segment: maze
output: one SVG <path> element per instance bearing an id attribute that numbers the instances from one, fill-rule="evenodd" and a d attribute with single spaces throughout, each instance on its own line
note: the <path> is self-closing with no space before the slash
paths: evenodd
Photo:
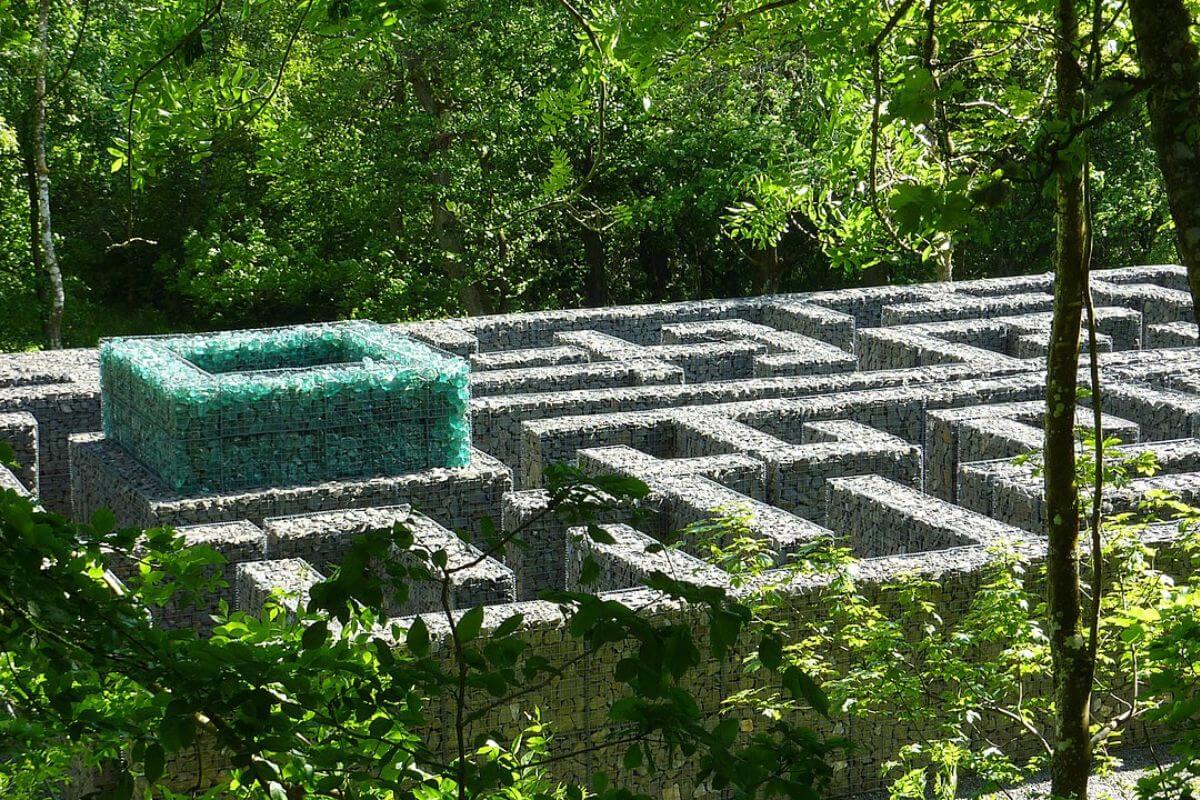
<path id="1" fill-rule="evenodd" d="M 1045 512 L 1039 477 L 1012 458 L 1039 447 L 1054 276 L 1046 274 L 987 280 L 459 319 L 389 326 L 391 331 L 459 356 L 470 364 L 472 448 L 467 466 L 305 484 L 184 493 L 169 486 L 100 428 L 97 358 L 94 350 L 0 356 L 0 437 L 17 451 L 17 471 L 0 470 L 0 486 L 25 487 L 49 508 L 85 519 L 101 506 L 111 508 L 123 525 L 175 525 L 192 541 L 210 544 L 226 556 L 226 588 L 204 609 L 164 609 L 161 624 L 206 629 L 218 601 L 255 613 L 275 590 L 303 593 L 338 563 L 355 536 L 407 521 L 419 546 L 446 550 L 450 564 L 479 562 L 454 576 L 452 607 L 487 606 L 485 628 L 519 612 L 533 651 L 572 662 L 560 679 L 522 699 L 556 724 L 556 747 L 585 751 L 558 764 L 560 777 L 586 778 L 619 762 L 619 755 L 588 747 L 615 732 L 606 709 L 622 690 L 612 677 L 620 646 L 585 655 L 562 627 L 565 609 L 537 598 L 542 591 L 580 588 L 580 566 L 589 554 L 601 569 L 587 590 L 664 618 L 684 616 L 704 639 L 702 614 L 669 604 L 642 584 L 657 571 L 742 594 L 752 590 L 709 561 L 707 543 L 686 536 L 676 548 L 650 547 L 665 535 L 733 509 L 776 566 L 816 543 L 844 545 L 860 559 L 850 569 L 869 596 L 903 573 L 937 579 L 945 618 L 962 612 L 999 543 L 1040 559 Z M 1192 501 L 1200 494 L 1200 355 L 1184 270 L 1172 265 L 1109 270 L 1093 276 L 1105 434 L 1120 436 L 1129 452 L 1155 451 L 1162 474 L 1135 480 L 1106 498 L 1114 510 L 1131 506 L 1148 488 L 1166 489 Z M 563 461 L 590 473 L 636 476 L 651 488 L 638 515 L 617 510 L 605 524 L 612 542 L 594 542 L 547 515 L 546 469 Z M 899 729 L 891 719 L 848 719 L 839 730 L 859 745 L 835 772 L 838 790 L 849 793 L 879 786 L 881 763 L 919 732 Z M 722 698 L 756 684 L 737 663 L 706 663 L 691 688 L 702 709 L 716 711 Z M 786 581 L 787 611 L 799 622 L 821 618 L 828 574 L 791 575 Z M 706 794 L 686 763 L 648 777 L 634 769 L 625 777 L 667 800 Z M 439 610 L 430 586 L 416 585 L 403 605 L 388 609 L 403 629 L 409 616 Z M 503 553 L 480 559 L 484 518 L 523 535 Z M 519 711 L 505 706 L 477 723 L 478 731 L 518 732 Z M 1145 536 L 1170 541 L 1173 528 L 1153 525 Z M 434 613 L 427 622 L 436 634 L 446 623 Z M 1083 407 L 1078 424 L 1091 426 L 1092 409 Z"/>

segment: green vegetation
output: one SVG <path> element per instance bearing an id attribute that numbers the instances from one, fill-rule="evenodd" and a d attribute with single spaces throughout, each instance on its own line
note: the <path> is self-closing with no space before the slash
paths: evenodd
<path id="1" fill-rule="evenodd" d="M 690 0 L 626 3 L 298 0 L 175 0 L 139 5 L 116 0 L 6 0 L 0 6 L 0 286 L 9 320 L 0 336 L 5 349 L 45 343 L 44 323 L 54 306 L 50 258 L 60 265 L 65 292 L 64 340 L 82 346 L 105 334 L 262 325 L 358 316 L 376 320 L 825 288 L 842 285 L 1011 274 L 1052 268 L 1055 214 L 1045 183 L 1054 168 L 1051 115 L 1053 37 L 1048 4 L 964 2 L 731 3 Z M 1109 68 L 1089 91 L 1096 105 L 1092 173 L 1096 266 L 1175 261 L 1166 192 L 1157 168 L 1126 14 L 1101 2 L 1106 14 L 1099 45 Z M 39 208 L 38 142 L 44 143 L 48 217 Z"/>
<path id="2" fill-rule="evenodd" d="M 229 754 L 234 771 L 200 793 L 209 798 L 510 798 L 632 798 L 628 790 L 597 774 L 588 786 L 562 787 L 547 780 L 547 767 L 570 753 L 601 751 L 608 763 L 634 768 L 694 756 L 715 785 L 737 796 L 814 796 L 829 774 L 824 759 L 842 745 L 782 719 L 752 736 L 739 737 L 736 718 L 704 715 L 688 690 L 702 662 L 700 646 L 716 659 L 742 659 L 761 637 L 748 627 L 751 610 L 716 589 L 697 589 L 657 572 L 650 582 L 654 589 L 705 610 L 703 639 L 689 625 L 584 592 L 555 595 L 570 612 L 566 629 L 581 655 L 542 654 L 520 635 L 521 613 L 483 630 L 484 607 L 426 615 L 405 628 L 387 624 L 386 604 L 405 599 L 413 580 L 434 580 L 448 599 L 454 573 L 471 565 L 447 568 L 446 552 L 421 549 L 406 526 L 361 537 L 329 578 L 311 587 L 308 602 L 279 594 L 259 617 L 226 612 L 210 638 L 154 626 L 147 612 L 170 603 L 185 607 L 214 589 L 221 557 L 209 547 L 186 547 L 171 529 L 114 531 L 112 515 L 103 511 L 83 526 L 41 510 L 7 489 L 0 496 L 0 794 L 14 800 L 55 796 L 101 767 L 110 771 L 106 797 L 173 797 L 192 788 L 172 774 L 172 759 L 217 746 Z M 626 655 L 615 663 L 614 678 L 623 691 L 607 711 L 619 735 L 548 752 L 555 726 L 526 706 L 527 728 L 517 741 L 498 743 L 478 733 L 494 709 L 520 707 L 526 694 L 565 679 L 575 662 L 617 644 Z M 573 470 L 555 469 L 549 479 L 552 512 L 600 542 L 612 539 L 595 521 L 597 512 L 646 495 L 646 485 L 628 478 L 584 478 Z M 823 692 L 793 666 L 775 662 L 771 670 L 798 702 L 826 712 Z M 104 576 L 105 559 L 133 558 L 139 569 L 118 593 Z M 497 553 L 524 532 L 494 533 L 484 553 Z M 429 732 L 440 724 L 445 744 Z M 589 559 L 583 575 L 600 572 Z"/>

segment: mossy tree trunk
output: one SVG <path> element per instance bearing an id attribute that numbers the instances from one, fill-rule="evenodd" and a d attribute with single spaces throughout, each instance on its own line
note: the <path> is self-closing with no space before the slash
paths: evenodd
<path id="1" fill-rule="evenodd" d="M 1084 166 L 1087 156 L 1084 134 L 1071 135 L 1072 128 L 1079 131 L 1084 112 L 1081 68 L 1072 47 L 1078 40 L 1079 24 L 1075 0 L 1058 0 L 1056 15 L 1056 127 L 1062 136 L 1055 155 L 1057 171 L 1057 230 L 1055 300 L 1047 370 L 1044 463 L 1048 545 L 1047 564 L 1048 619 L 1057 710 L 1054 752 L 1051 765 L 1052 794 L 1065 800 L 1086 800 L 1091 761 L 1089 714 L 1093 672 L 1082 611 L 1083 605 L 1080 583 L 1080 517 L 1075 468 L 1075 417 L 1078 359 L 1086 265 L 1087 217 L 1084 186 Z"/>
<path id="2" fill-rule="evenodd" d="M 1193 21 L 1184 0 L 1130 0 L 1130 11 L 1139 64 L 1144 77 L 1150 84 L 1147 101 L 1157 159 L 1163 176 L 1175 229 L 1179 257 L 1187 269 L 1195 319 L 1200 325 L 1200 55 L 1189 31 Z"/>

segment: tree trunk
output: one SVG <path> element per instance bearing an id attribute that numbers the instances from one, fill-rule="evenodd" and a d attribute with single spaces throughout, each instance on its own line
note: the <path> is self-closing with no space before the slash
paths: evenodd
<path id="1" fill-rule="evenodd" d="M 36 180 L 41 257 L 49 287 L 50 302 L 46 320 L 47 347 L 59 350 L 62 346 L 62 326 L 65 307 L 65 295 L 62 275 L 54 245 L 51 220 L 49 171 L 46 156 L 45 139 L 47 75 L 49 60 L 49 35 L 48 26 L 50 0 L 39 0 L 37 31 L 39 47 L 32 112 L 31 144 Z"/>
<path id="2" fill-rule="evenodd" d="M 25 181 L 28 209 L 28 226 L 30 257 L 36 282 L 36 291 L 38 300 L 42 307 L 48 308 L 50 295 L 46 274 L 43 263 L 41 246 L 38 185 L 36 161 L 32 140 L 31 109 L 23 118 L 17 130 L 18 143 Z"/>
<path id="3" fill-rule="evenodd" d="M 926 32 L 923 55 L 923 62 L 930 75 L 931 87 L 934 93 L 934 121 L 931 126 L 935 137 L 937 155 L 942 167 L 941 181 L 943 188 L 951 176 L 953 167 L 954 147 L 937 67 L 938 47 L 936 20 L 938 0 L 928 0 L 925 14 Z M 951 233 L 942 233 L 933 241 L 937 248 L 934 259 L 936 270 L 935 277 L 937 281 L 949 282 L 953 280 L 954 245 Z"/>
<path id="4" fill-rule="evenodd" d="M 431 203 L 432 226 L 439 251 L 438 262 L 446 274 L 460 286 L 462 300 L 470 316 L 492 313 L 493 307 L 485 287 L 476 279 L 468 276 L 463 264 L 464 248 L 462 226 L 457 217 L 446 205 L 445 191 L 451 183 L 449 171 L 440 167 L 432 173 L 431 182 L 436 188 Z M 431 159 L 439 159 L 450 149 L 453 139 L 445 127 L 450 107 L 438 98 L 418 62 L 410 59 L 407 71 L 416 98 L 424 111 L 435 120 L 435 130 L 429 147 Z"/>
<path id="5" fill-rule="evenodd" d="M 602 237 L 597 231 L 587 227 L 583 227 L 581 236 L 583 241 L 587 270 L 585 282 L 585 304 L 589 307 L 607 306 L 610 302 L 606 251 Z"/>
<path id="6" fill-rule="evenodd" d="M 943 282 L 949 282 L 953 281 L 954 246 L 952 237 L 946 233 L 944 241 L 935 243 L 940 246 L 935 255 L 935 280 Z"/>
<path id="7" fill-rule="evenodd" d="M 446 206 L 443 197 L 437 195 L 432 202 L 432 215 L 433 227 L 439 251 L 439 262 L 446 274 L 459 284 L 462 300 L 469 314 L 475 316 L 491 313 L 492 307 L 485 289 L 477 280 L 467 277 L 463 264 L 464 248 L 462 238 L 462 231 L 457 218 Z M 435 186 L 446 187 L 450 182 L 449 173 L 439 169 L 434 175 L 432 181 Z"/>
<path id="8" fill-rule="evenodd" d="M 1080 584 L 1080 518 L 1075 470 L 1075 407 L 1083 293 L 1086 277 L 1087 218 L 1081 160 L 1061 150 L 1055 155 L 1060 167 L 1057 189 L 1057 237 L 1055 298 L 1047 373 L 1044 460 L 1044 477 L 1047 513 L 1047 585 L 1048 619 L 1057 709 L 1054 753 L 1051 762 L 1051 789 L 1053 796 L 1069 800 L 1086 800 L 1091 761 L 1089 718 L 1093 672 L 1083 620 Z M 1078 19 L 1074 0 L 1059 0 L 1057 9 L 1056 100 L 1058 119 L 1069 128 L 1083 118 L 1082 72 L 1070 45 L 1078 41 Z M 1061 145 L 1078 152 L 1086 146 L 1079 138 Z"/>
<path id="9" fill-rule="evenodd" d="M 1194 317 L 1200 326 L 1200 137 L 1196 137 L 1195 128 L 1200 121 L 1200 57 L 1190 32 L 1192 21 L 1184 0 L 1130 0 L 1130 10 L 1139 64 L 1144 77 L 1151 82 L 1147 100 L 1154 145 L 1167 192 L 1169 205 L 1175 227 L 1178 254 L 1187 271 L 1193 302 Z"/>
<path id="10" fill-rule="evenodd" d="M 604 240 L 600 232 L 581 223 L 581 234 L 587 268 L 585 280 L 585 305 L 589 307 L 600 307 L 611 304 L 607 257 Z M 595 164 L 595 155 L 590 145 L 585 152 L 585 157 L 581 165 L 582 174 L 590 174 Z"/>
<path id="11" fill-rule="evenodd" d="M 670 267 L 668 255 L 662 246 L 658 234 L 648 230 L 643 230 L 639 238 L 638 257 L 644 273 L 648 280 L 650 299 L 654 302 L 662 302 L 666 300 L 670 278 Z"/>
<path id="12" fill-rule="evenodd" d="M 753 279 L 753 291 L 754 295 L 777 294 L 780 290 L 782 279 L 782 268 L 777 245 L 751 253 L 751 259 L 756 267 Z"/>

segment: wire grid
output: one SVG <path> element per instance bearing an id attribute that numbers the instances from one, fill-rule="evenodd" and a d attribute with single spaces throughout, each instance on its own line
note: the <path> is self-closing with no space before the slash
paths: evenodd
<path id="1" fill-rule="evenodd" d="M 470 462 L 469 375 L 467 361 L 367 322 L 358 321 L 212 334 L 112 339 L 101 344 L 102 417 L 105 435 L 120 444 L 172 488 L 185 494 L 309 484 L 332 480 L 396 475 L 437 467 L 461 467 Z"/>

